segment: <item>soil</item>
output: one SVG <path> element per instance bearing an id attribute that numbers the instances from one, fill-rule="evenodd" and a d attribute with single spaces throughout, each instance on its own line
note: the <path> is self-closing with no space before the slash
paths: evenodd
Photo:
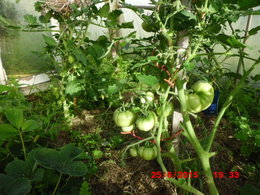
<path id="1" fill-rule="evenodd" d="M 111 159 L 103 162 L 99 166 L 99 172 L 97 176 L 91 180 L 91 185 L 92 193 L 96 195 L 118 194 L 147 195 L 155 195 L 159 194 L 168 195 L 177 195 L 176 189 L 173 185 L 166 181 L 162 179 L 152 179 L 152 172 L 160 170 L 156 163 L 153 161 L 145 161 L 139 158 L 130 158 L 126 159 L 127 164 L 124 166 L 121 165 L 119 159 L 116 158 L 120 156 L 120 151 L 116 151 Z"/>

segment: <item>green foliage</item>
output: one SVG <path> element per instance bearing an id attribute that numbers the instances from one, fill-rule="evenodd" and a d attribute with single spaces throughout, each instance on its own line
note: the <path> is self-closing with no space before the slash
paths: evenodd
<path id="1" fill-rule="evenodd" d="M 86 181 L 84 181 L 81 186 L 79 195 L 91 195 L 90 190 L 89 183 Z"/>
<path id="2" fill-rule="evenodd" d="M 14 109 L 8 109 L 5 114 L 5 115 L 7 119 L 15 128 L 20 129 L 22 125 L 24 120 L 23 118 L 23 114 L 22 110 L 13 108 Z"/>
<path id="3" fill-rule="evenodd" d="M 35 155 L 35 160 L 42 166 L 49 169 L 53 169 L 61 173 L 62 174 L 66 174 L 70 176 L 83 176 L 87 174 L 88 170 L 87 166 L 81 161 L 75 161 L 81 154 L 83 151 L 76 147 L 71 144 L 64 146 L 59 150 L 61 151 L 57 151 L 53 149 L 41 148 L 36 150 Z"/>
<path id="4" fill-rule="evenodd" d="M 52 95 L 46 94 L 46 99 L 34 108 L 27 109 L 21 98 L 18 102 L 11 97 L 11 89 L 1 87 L 2 91 L 6 90 L 10 93 L 2 97 L 9 99 L 10 108 L 1 104 L 1 113 L 6 115 L 1 119 L 6 123 L 0 126 L 1 144 L 6 147 L 2 152 L 15 156 L 8 149 L 9 144 L 14 144 L 10 138 L 14 138 L 19 135 L 24 155 L 24 161 L 17 159 L 9 163 L 6 167 L 4 178 L 13 182 L 14 176 L 26 175 L 26 179 L 30 183 L 21 182 L 26 190 L 30 190 L 34 182 L 33 178 L 42 182 L 41 187 L 49 189 L 54 187 L 53 194 L 58 190 L 61 194 L 65 188 L 70 188 L 74 181 L 79 181 L 75 188 L 68 191 L 71 193 L 80 189 L 80 194 L 90 194 L 88 181 L 76 180 L 70 181 L 70 177 L 88 177 L 92 174 L 97 172 L 97 162 L 110 155 L 109 150 L 121 147 L 125 139 L 120 135 L 114 135 L 113 131 L 108 133 L 109 140 L 102 138 L 98 127 L 94 133 L 73 130 L 69 131 L 71 140 L 76 146 L 69 144 L 57 149 L 46 147 L 49 143 L 38 142 L 42 147 L 32 150 L 33 162 L 45 173 L 33 169 L 27 164 L 31 157 L 27 151 L 29 142 L 36 142 L 38 138 L 48 138 L 49 134 L 53 139 L 57 133 L 57 126 L 64 128 L 63 120 L 83 109 L 122 105 L 120 109 L 125 110 L 130 108 L 137 113 L 139 118 L 146 116 L 152 110 L 160 109 L 160 116 L 151 113 L 149 117 L 153 122 L 151 131 L 139 133 L 145 138 L 132 144 L 125 149 L 142 144 L 142 142 L 156 140 L 157 161 L 165 173 L 171 167 L 164 164 L 165 158 L 169 157 L 174 166 L 174 171 L 182 171 L 182 167 L 188 169 L 195 168 L 184 163 L 189 162 L 204 171 L 210 194 L 218 194 L 212 175 L 210 164 L 210 159 L 213 155 L 211 148 L 219 122 L 223 115 L 219 115 L 212 131 L 202 132 L 206 138 L 201 143 L 188 115 L 195 116 L 187 110 L 187 93 L 186 84 L 190 85 L 193 81 L 202 79 L 218 83 L 218 79 L 237 77 L 226 82 L 226 91 L 232 91 L 224 105 L 222 114 L 228 108 L 237 89 L 231 86 L 237 81 L 245 80 L 246 74 L 226 73 L 216 57 L 218 56 L 246 58 L 247 54 L 242 50 L 246 47 L 240 34 L 242 31 L 232 29 L 232 35 L 227 35 L 225 30 L 240 17 L 250 13 L 248 9 L 258 4 L 251 1 L 204 1 L 200 0 L 192 2 L 189 10 L 179 1 L 153 1 L 155 8 L 150 16 L 144 15 L 144 11 L 128 5 L 126 6 L 136 12 L 143 20 L 143 28 L 148 32 L 154 32 L 153 36 L 147 38 L 137 39 L 134 32 L 124 37 L 115 37 L 115 30 L 122 28 L 133 28 L 133 22 L 118 24 L 118 19 L 122 14 L 122 10 L 111 11 L 108 3 L 98 9 L 94 2 L 87 6 L 69 5 L 69 12 L 61 12 L 44 6 L 43 2 L 36 2 L 35 9 L 43 14 L 38 18 L 28 14 L 24 17 L 27 22 L 26 26 L 18 27 L 24 30 L 52 30 L 48 25 L 49 19 L 57 19 L 60 24 L 60 31 L 50 36 L 43 36 L 46 45 L 45 50 L 46 54 L 52 58 L 53 66 L 56 72 L 57 86 L 53 86 Z M 170 117 L 164 115 L 168 102 L 177 102 L 183 114 L 183 122 L 179 124 L 183 130 L 184 143 L 189 142 L 189 146 L 185 145 L 178 156 L 170 140 L 165 146 L 159 141 L 165 138 L 171 140 L 170 124 Z M 243 155 L 248 155 L 259 146 L 259 134 L 250 126 L 251 121 L 241 115 L 234 114 L 230 117 L 236 127 L 234 134 L 242 143 L 241 151 Z M 172 178 L 171 182 L 194 194 L 202 194 L 197 189 L 196 183 L 185 178 Z M 93 24 L 108 29 L 112 34 L 99 36 L 96 40 L 90 40 L 87 34 L 89 26 Z M 240 112 L 246 113 L 246 108 L 253 102 L 258 105 L 254 99 L 256 92 L 239 106 Z M 186 37 L 190 45 L 180 53 L 179 43 Z M 222 54 L 213 53 L 217 44 L 222 44 L 226 52 Z M 36 119 L 43 120 L 42 126 L 44 131 L 39 133 Z M 64 175 L 69 176 L 65 183 L 66 187 L 58 189 Z M 149 102 L 146 98 L 147 91 L 153 94 L 153 100 Z M 257 27 L 248 34 L 253 36 L 260 29 Z M 190 145 L 197 154 L 190 153 Z M 249 59 L 259 63 L 259 59 Z M 201 191 L 209 192 L 200 187 Z M 36 193 L 40 187 L 35 187 Z M 83 164 L 82 159 L 88 162 Z M 61 112 L 65 117 L 60 117 Z M 228 53 L 231 49 L 234 53 Z M 2 191 L 8 190 L 2 187 Z"/>
<path id="5" fill-rule="evenodd" d="M 60 182 L 58 173 L 71 177 L 75 176 L 81 179 L 72 185 L 74 186 L 67 189 L 73 183 L 73 179 L 67 178 L 66 185 L 63 186 L 63 192 L 79 192 L 81 183 L 82 176 L 88 176 L 97 170 L 93 162 L 87 165 L 81 161 L 82 159 L 91 161 L 91 158 L 80 149 L 71 144 L 63 146 L 58 150 L 44 147 L 51 143 L 45 141 L 51 136 L 50 132 L 52 128 L 57 132 L 57 126 L 66 128 L 60 107 L 55 100 L 55 91 L 49 91 L 28 97 L 34 101 L 29 103 L 16 87 L 1 86 L 0 89 L 5 93 L 0 96 L 2 102 L 1 106 L 1 119 L 0 130 L 0 153 L 1 159 L 0 161 L 1 167 L 5 167 L 5 174 L 0 174 L 1 185 L 0 186 L 0 194 L 25 194 L 29 192 L 36 194 L 43 193 L 46 189 L 49 193 L 54 189 L 55 185 Z M 44 145 L 40 148 L 36 148 L 35 142 L 39 145 Z M 23 157 L 21 151 L 21 147 L 23 152 Z M 43 127 L 46 131 L 42 131 Z"/>
<path id="6" fill-rule="evenodd" d="M 52 37 L 43 35 L 43 38 L 46 44 L 46 52 L 53 60 L 53 67 L 57 72 L 59 78 L 62 82 L 59 83 L 60 90 L 59 95 L 63 105 L 65 117 L 70 117 L 70 111 L 75 110 L 75 107 L 80 108 L 91 108 L 95 104 L 105 99 L 112 104 L 113 104 L 112 100 L 118 99 L 120 93 L 111 93 L 111 89 L 110 85 L 116 81 L 118 75 L 126 74 L 125 70 L 117 69 L 120 65 L 110 58 L 111 54 L 111 50 L 115 48 L 115 43 L 119 40 L 113 41 L 109 40 L 106 36 L 102 35 L 95 40 L 91 40 L 88 38 L 86 33 L 90 24 L 99 16 L 101 17 L 101 21 L 95 25 L 106 27 L 115 28 L 132 28 L 133 26 L 131 22 L 125 23 L 118 25 L 117 23 L 118 17 L 122 14 L 122 10 L 115 10 L 112 12 L 108 12 L 109 8 L 109 4 L 106 4 L 98 10 L 94 3 L 86 6 L 79 6 L 76 4 L 70 4 L 71 12 L 68 16 L 63 16 L 53 9 L 48 9 L 47 13 L 44 14 L 39 17 L 40 22 L 45 23 L 52 18 L 57 19 L 61 25 L 61 31 L 57 33 Z M 25 18 L 28 24 L 27 27 L 42 30 L 43 26 L 38 24 L 37 20 L 34 16 L 26 15 Z M 36 10 L 40 12 L 43 10 L 43 5 L 38 1 L 35 5 Z M 79 98 L 76 106 L 73 102 L 74 98 Z"/>
<path id="7" fill-rule="evenodd" d="M 50 85 L 50 90 L 45 91 L 35 94 L 34 93 L 31 97 L 32 101 L 31 103 L 32 105 L 30 111 L 30 119 L 34 120 L 41 121 L 42 129 L 45 131 L 39 132 L 38 131 L 38 135 L 42 138 L 49 138 L 49 136 L 52 140 L 57 139 L 57 136 L 60 130 L 64 130 L 68 129 L 67 121 L 64 119 L 62 106 L 60 101 L 59 100 L 59 89 L 56 84 L 55 86 L 55 80 L 54 83 Z"/>
<path id="8" fill-rule="evenodd" d="M 104 153 L 100 150 L 93 150 L 93 156 L 95 159 L 99 159 L 102 158 L 103 154 Z"/>
<path id="9" fill-rule="evenodd" d="M 137 79 L 142 83 L 145 84 L 150 87 L 157 85 L 159 81 L 158 80 L 155 76 L 147 75 L 137 75 Z"/>
<path id="10" fill-rule="evenodd" d="M 240 191 L 241 195 L 252 195 L 259 194 L 260 192 L 260 190 L 254 186 L 250 184 L 247 184 L 243 185 L 240 189 Z"/>
<path id="11" fill-rule="evenodd" d="M 238 139 L 241 143 L 242 144 L 240 150 L 241 154 L 247 157 L 248 157 L 253 153 L 257 153 L 257 151 L 259 151 L 260 144 L 260 140 L 259 125 L 258 126 L 256 122 L 254 126 L 252 123 L 247 117 L 241 116 L 236 116 L 236 113 L 231 111 L 229 111 L 228 114 L 229 119 L 234 126 L 235 126 L 234 137 Z"/>
<path id="12" fill-rule="evenodd" d="M 0 142 L 2 143 L 3 141 L 13 137 L 17 135 L 18 135 L 18 133 L 16 129 L 11 125 L 7 124 L 1 124 L 0 127 L 0 133 L 1 137 Z"/>
<path id="13" fill-rule="evenodd" d="M 4 194 L 13 195 L 19 194 L 20 195 L 27 194 L 31 189 L 31 185 L 30 180 L 29 180 L 25 178 L 18 178 L 9 176 L 4 174 L 0 174 L 0 181 L 2 185 L 0 187 L 0 192 Z"/>
<path id="14" fill-rule="evenodd" d="M 12 3 L 12 2 L 4 0 L 1 0 L 0 3 L 0 37 L 3 36 L 14 35 L 14 33 L 9 30 L 9 31 L 5 28 L 2 27 L 2 26 L 4 23 L 4 21 L 6 18 L 11 21 L 14 22 L 16 21 L 17 13 L 16 14 L 15 4 Z"/>
<path id="15" fill-rule="evenodd" d="M 48 169 L 52 169 L 61 173 L 74 177 L 84 176 L 88 173 L 88 169 L 86 164 L 81 161 L 77 160 L 79 158 L 83 151 L 76 147 L 71 144 L 63 146 L 59 151 L 47 148 L 37 148 L 28 153 L 28 157 L 25 161 L 16 159 L 7 164 L 5 168 L 5 174 L 0 174 L 0 178 L 1 184 L 5 184 L 0 186 L 0 192 L 4 194 L 25 194 L 32 190 L 37 190 L 36 186 L 41 182 L 47 186 L 52 184 L 52 180 L 46 180 L 49 173 Z M 84 190 L 87 191 L 87 186 L 84 184 Z M 45 169 L 39 167 L 39 165 L 44 167 Z M 52 178 L 56 179 L 53 175 Z M 61 182 L 59 180 L 55 182 Z"/>
<path id="16" fill-rule="evenodd" d="M 13 108 L 15 107 L 16 109 L 27 110 L 30 106 L 29 102 L 27 102 L 24 95 L 20 92 L 18 88 L 18 84 L 14 82 L 13 84 L 12 82 L 9 84 L 13 85 L 11 84 L 15 85 L 13 87 L 7 86 L 1 86 L 1 90 L 0 91 L 2 91 L 0 97 L 0 115 L 3 115 L 6 111 L 8 109 Z M 3 93 L 2 95 L 2 92 L 6 92 L 8 93 Z"/>
<path id="17" fill-rule="evenodd" d="M 23 116 L 23 112 L 21 109 L 11 108 L 13 109 L 8 109 L 5 114 L 6 117 L 8 121 L 9 122 L 13 125 L 12 126 L 8 124 L 2 124 L 2 128 L 3 130 L 5 126 L 10 132 L 13 132 L 13 129 L 16 129 L 19 133 L 19 131 L 23 132 L 36 130 L 41 128 L 41 126 L 38 121 L 32 120 L 24 120 Z"/>
<path id="18" fill-rule="evenodd" d="M 237 98 L 241 99 L 239 90 L 245 80 L 248 75 L 259 62 L 259 59 L 251 59 L 252 68 L 248 71 L 244 68 L 243 72 L 248 74 L 239 75 L 223 68 L 226 59 L 232 57 L 236 57 L 244 63 L 244 58 L 249 55 L 243 50 L 246 46 L 244 43 L 244 37 L 241 36 L 242 30 L 234 29 L 232 23 L 237 22 L 240 17 L 250 13 L 246 10 L 254 6 L 252 2 L 238 1 L 205 1 L 201 0 L 192 2 L 188 6 L 180 1 L 163 1 L 153 1 L 155 8 L 149 16 L 144 15 L 141 11 L 131 6 L 127 6 L 138 14 L 143 20 L 142 28 L 146 31 L 155 33 L 151 38 L 142 39 L 143 42 L 148 41 L 145 46 L 139 43 L 133 51 L 137 54 L 132 67 L 133 73 L 136 77 L 133 80 L 136 84 L 133 97 L 129 101 L 121 106 L 123 110 L 130 107 L 137 112 L 151 109 L 150 105 L 141 105 L 135 101 L 135 97 L 148 90 L 155 92 L 156 108 L 160 103 L 163 110 L 168 101 L 178 102 L 182 105 L 180 109 L 183 115 L 183 121 L 180 127 L 184 129 L 184 140 L 189 142 L 199 157 L 200 162 L 195 160 L 199 168 L 204 171 L 208 185 L 210 194 L 218 194 L 210 166 L 211 147 L 220 121 L 226 110 L 232 102 L 233 98 L 238 90 Z M 212 132 L 203 132 L 204 139 L 202 144 L 199 139 L 200 135 L 196 130 L 196 126 L 189 117 L 189 110 L 187 110 L 187 94 L 192 90 L 187 90 L 189 85 L 201 79 L 214 83 L 214 88 L 221 88 L 222 81 L 227 96 L 223 100 L 224 104 L 221 111 L 216 120 Z M 148 139 L 156 140 L 158 151 L 161 152 L 163 157 L 169 157 L 173 163 L 175 171 L 183 171 L 184 162 L 193 161 L 190 156 L 190 147 L 186 150 L 183 147 L 180 155 L 176 153 L 174 146 L 167 147 L 167 152 L 163 151 L 164 145 L 159 142 L 164 134 L 169 135 L 171 131 L 168 132 L 169 127 L 168 118 L 160 116 L 159 121 L 152 131 L 141 135 Z M 252 148 L 252 152 L 258 144 L 258 137 L 257 133 L 253 136 L 252 129 L 247 125 L 250 121 L 244 121 L 239 118 L 241 131 L 238 130 L 234 137 L 239 137 L 251 143 L 241 148 L 242 153 L 247 155 L 251 152 L 246 149 Z M 185 190 L 197 194 L 201 193 L 197 191 L 193 191 L 193 181 L 183 179 L 171 180 L 171 182 L 180 187 L 187 185 Z M 158 155 L 157 160 L 163 171 L 169 170 L 164 163 L 165 159 Z M 134 146 L 139 145 L 146 140 L 142 140 L 127 146 L 124 152 Z M 216 46 L 222 45 L 225 50 L 223 53 L 217 53 Z M 256 34 L 259 29 L 256 28 L 251 31 L 250 35 Z M 230 27 L 232 34 L 228 35 L 225 30 Z M 111 91 L 117 91 L 116 85 L 112 85 Z M 201 186 L 199 186 L 201 192 L 209 193 Z M 229 79 L 231 75 L 236 76 L 236 79 Z M 146 53 L 138 52 L 145 48 Z M 223 61 L 219 61 L 221 55 L 224 57 Z M 187 48 L 181 48 L 188 42 Z M 259 105 L 258 101 L 254 100 L 255 105 Z M 188 153 L 188 158 L 184 155 L 185 151 Z M 159 84 L 159 87 L 152 87 Z"/>

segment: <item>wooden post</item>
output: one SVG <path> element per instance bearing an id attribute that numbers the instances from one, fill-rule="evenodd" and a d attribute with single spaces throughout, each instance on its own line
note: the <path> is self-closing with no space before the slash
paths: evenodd
<path id="1" fill-rule="evenodd" d="M 179 68 L 185 59 L 184 55 L 183 55 L 186 51 L 189 45 L 189 42 L 190 38 L 187 34 L 188 32 L 187 30 L 183 30 L 183 31 L 178 32 L 178 38 L 177 44 L 178 48 L 177 53 L 178 51 L 178 62 L 179 60 L 178 66 L 180 66 L 176 68 Z M 183 117 L 181 111 L 177 109 L 175 109 L 175 110 L 172 117 L 172 134 L 176 134 L 177 132 L 181 130 L 180 122 L 184 121 L 183 120 Z M 177 136 L 176 139 L 173 140 L 173 146 L 177 154 L 179 153 L 179 150 L 180 136 Z M 190 1 L 188 0 L 182 0 L 182 4 L 186 6 L 187 6 L 188 9 L 191 9 Z M 186 76 L 184 72 L 180 70 L 179 77 L 184 77 Z"/>
<path id="2" fill-rule="evenodd" d="M 113 10 L 119 9 L 119 0 L 108 0 L 109 5 L 110 9 L 110 12 L 115 11 Z M 111 40 L 112 42 L 113 38 L 118 37 L 120 32 L 119 31 L 119 30 L 108 29 L 110 41 Z M 115 48 L 112 48 L 112 56 L 114 57 L 118 56 L 117 55 L 118 44 L 117 43 Z M 117 22 L 118 23 L 120 23 L 120 16 L 119 19 Z"/>

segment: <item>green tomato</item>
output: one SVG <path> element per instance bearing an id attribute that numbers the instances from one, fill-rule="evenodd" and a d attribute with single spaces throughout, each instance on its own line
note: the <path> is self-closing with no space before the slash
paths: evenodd
<path id="1" fill-rule="evenodd" d="M 188 94 L 187 100 L 188 110 L 191 112 L 196 113 L 201 111 L 202 109 L 200 97 L 196 94 Z"/>
<path id="2" fill-rule="evenodd" d="M 158 107 L 156 110 L 157 114 L 160 116 L 166 117 L 172 114 L 173 114 L 174 108 L 172 103 L 171 102 L 167 102 L 165 106 L 165 109 L 163 113 L 162 113 L 161 109 L 162 111 L 161 107 Z"/>
<path id="3" fill-rule="evenodd" d="M 142 145 L 143 148 L 140 147 L 138 151 L 139 157 L 140 155 L 143 159 L 147 160 L 151 160 L 155 159 L 158 153 L 157 150 L 156 146 L 152 147 L 143 147 Z M 140 149 L 140 153 L 139 155 L 139 151 Z"/>
<path id="4" fill-rule="evenodd" d="M 154 94 L 151 92 L 147 92 L 145 97 L 148 102 L 153 102 L 154 98 Z"/>
<path id="5" fill-rule="evenodd" d="M 68 62 L 71 64 L 75 63 L 74 62 L 74 57 L 70 55 L 68 57 Z"/>
<path id="6" fill-rule="evenodd" d="M 123 111 L 125 112 L 114 113 L 114 117 L 113 117 L 115 122 L 117 126 L 124 127 L 128 127 L 130 126 L 135 122 L 136 116 L 133 112 L 129 111 Z"/>
<path id="7" fill-rule="evenodd" d="M 155 144 L 153 148 L 154 150 L 155 157 L 157 157 L 158 151 L 156 146 Z"/>
<path id="8" fill-rule="evenodd" d="M 146 99 L 142 97 L 140 100 L 141 103 L 144 104 L 146 103 Z"/>
<path id="9" fill-rule="evenodd" d="M 144 155 L 142 157 L 144 158 L 142 159 L 149 160 L 153 160 L 155 157 L 155 153 L 153 148 L 144 148 L 142 155 Z"/>
<path id="10" fill-rule="evenodd" d="M 156 114 L 156 113 L 151 111 L 150 113 L 152 114 L 154 118 L 155 124 L 157 124 L 158 120 L 158 118 Z"/>
<path id="11" fill-rule="evenodd" d="M 138 152 L 136 148 L 135 147 L 131 147 L 133 148 L 130 148 L 129 152 L 132 157 L 137 157 L 138 156 Z"/>
<path id="12" fill-rule="evenodd" d="M 143 155 L 143 151 L 145 147 L 143 146 L 142 146 L 138 148 L 138 154 L 141 158 Z"/>
<path id="13" fill-rule="evenodd" d="M 154 127 L 155 123 L 155 119 L 153 113 L 152 115 L 152 111 L 151 113 L 150 111 L 146 117 L 142 117 L 137 119 L 136 124 L 139 129 L 143 131 L 148 131 L 152 129 Z"/>
<path id="14" fill-rule="evenodd" d="M 200 97 L 201 98 L 202 110 L 204 110 L 209 107 L 212 103 L 214 98 L 214 89 L 210 83 L 200 80 L 202 81 L 197 81 L 193 86 L 193 88 L 196 94 L 198 94 Z"/>
<path id="15" fill-rule="evenodd" d="M 197 81 L 193 86 L 194 93 L 190 94 L 188 94 L 187 99 L 187 103 L 188 109 L 190 112 L 197 113 L 208 108 L 212 103 L 214 98 L 214 89 L 211 84 L 205 81 L 199 80 L 201 81 Z"/>
<path id="16" fill-rule="evenodd" d="M 129 132 L 133 130 L 134 128 L 134 123 L 133 125 L 126 127 L 121 127 L 122 131 L 125 132 Z"/>

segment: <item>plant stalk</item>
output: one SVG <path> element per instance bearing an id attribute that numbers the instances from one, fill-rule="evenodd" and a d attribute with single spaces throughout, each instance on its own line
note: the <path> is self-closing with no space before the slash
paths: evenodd
<path id="1" fill-rule="evenodd" d="M 188 114 L 186 100 L 184 88 L 183 89 L 184 81 L 179 79 L 177 81 L 177 87 L 179 99 L 181 105 L 183 116 L 183 122 L 185 129 L 189 135 L 188 138 L 196 152 L 202 164 L 202 167 L 205 175 L 207 179 L 206 181 L 211 195 L 217 195 L 219 194 L 215 184 L 211 169 L 209 160 L 210 156 L 208 152 L 203 149 L 196 135 L 191 122 Z"/>
<path id="2" fill-rule="evenodd" d="M 249 29 L 251 25 L 252 19 L 252 15 L 249 15 L 247 20 L 245 32 L 244 37 L 243 44 L 245 44 L 249 36 L 248 35 Z M 238 65 L 237 68 L 236 73 L 240 73 L 241 65 L 244 63 L 242 55 L 239 59 Z M 240 53 L 243 53 L 245 49 L 246 48 L 242 48 L 240 51 Z"/>
<path id="3" fill-rule="evenodd" d="M 22 144 L 23 152 L 25 161 L 27 159 L 26 146 L 25 148 L 24 140 L 22 135 L 22 131 L 20 130 L 18 130 L 20 139 Z"/>
<path id="4" fill-rule="evenodd" d="M 227 109 L 231 104 L 236 93 L 242 88 L 245 81 L 250 73 L 253 71 L 257 64 L 259 64 L 259 61 L 256 61 L 244 75 L 243 75 L 241 79 L 236 86 L 231 92 L 230 94 L 223 105 L 221 110 L 217 117 L 216 121 L 213 128 L 206 150 L 207 151 L 209 152 L 213 143 L 218 126 L 224 114 Z"/>
<path id="5" fill-rule="evenodd" d="M 61 172 L 59 176 L 59 177 L 53 192 L 52 195 L 55 195 L 61 180 L 63 174 Z"/>
<path id="6" fill-rule="evenodd" d="M 157 161 L 159 164 L 163 172 L 168 172 L 167 169 L 164 164 L 162 158 L 160 148 L 161 137 L 163 129 L 163 127 L 164 117 L 160 117 L 159 124 L 158 135 L 157 133 L 156 140 L 156 145 L 158 150 Z M 197 195 L 202 195 L 204 194 L 195 188 L 182 182 L 183 181 L 179 181 L 173 178 L 166 178 L 168 177 L 164 178 L 169 181 L 179 187 L 187 191 Z M 163 100 L 162 111 L 163 112 L 165 108 L 167 100 L 171 87 L 169 86 L 167 89 L 167 90 L 164 95 L 165 95 Z"/>

